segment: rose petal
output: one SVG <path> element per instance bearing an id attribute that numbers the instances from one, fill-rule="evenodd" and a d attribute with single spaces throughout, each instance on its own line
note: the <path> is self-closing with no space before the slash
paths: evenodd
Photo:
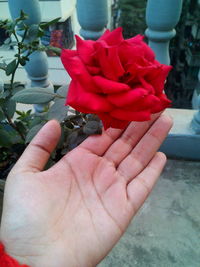
<path id="1" fill-rule="evenodd" d="M 164 93 L 160 95 L 159 98 L 161 102 L 161 104 L 163 108 L 164 109 L 171 106 L 172 101 L 168 99 L 166 95 Z"/>
<path id="2" fill-rule="evenodd" d="M 167 108 L 171 106 L 171 101 L 168 99 L 167 98 L 165 94 L 163 94 L 160 96 L 156 98 L 160 101 L 158 101 L 153 105 L 152 103 L 151 108 L 151 113 L 157 113 L 162 111 Z M 155 97 L 154 95 L 153 97 Z"/>
<path id="3" fill-rule="evenodd" d="M 111 65 L 111 67 L 114 72 L 117 76 L 118 78 L 124 75 L 125 71 L 121 63 L 118 53 L 118 49 L 117 47 L 113 47 L 109 49 L 108 50 L 108 59 Z"/>
<path id="4" fill-rule="evenodd" d="M 86 67 L 89 73 L 89 74 L 93 75 L 97 75 L 101 73 L 101 69 L 98 67 L 93 66 L 89 66 L 87 65 Z"/>
<path id="5" fill-rule="evenodd" d="M 136 46 L 140 47 L 140 50 L 143 51 L 143 55 L 147 60 L 152 62 L 153 61 L 155 60 L 155 54 L 153 50 L 143 41 L 144 37 L 145 36 L 140 35 L 136 35 L 135 37 L 125 40 L 133 46 L 136 47 L 138 47 Z"/>
<path id="6" fill-rule="evenodd" d="M 98 88 L 95 85 L 92 79 L 92 77 L 87 70 L 85 66 L 81 60 L 77 55 L 74 56 L 61 57 L 63 64 L 64 66 L 73 80 L 76 80 L 84 86 L 86 91 L 87 90 L 93 92 L 99 92 Z"/>
<path id="7" fill-rule="evenodd" d="M 92 78 L 96 86 L 100 89 L 101 89 L 100 91 L 105 94 L 112 94 L 125 91 L 132 89 L 126 84 L 121 83 L 109 80 L 100 76 L 93 76 Z"/>
<path id="8" fill-rule="evenodd" d="M 155 94 L 158 95 L 162 93 L 164 86 L 165 81 L 169 73 L 172 68 L 171 66 L 166 65 L 162 64 L 162 66 L 160 63 L 160 68 L 147 74 L 145 78 L 155 89 Z"/>
<path id="9" fill-rule="evenodd" d="M 129 105 L 134 105 L 135 102 L 140 101 L 138 100 L 145 98 L 143 97 L 149 93 L 144 89 L 142 88 L 135 88 L 137 89 L 133 89 L 127 92 L 117 94 L 109 95 L 107 97 L 108 101 L 118 107 L 125 107 Z"/>
<path id="10" fill-rule="evenodd" d="M 154 52 L 147 45 L 143 40 L 144 37 L 139 35 L 125 41 L 122 35 L 122 29 L 118 28 L 112 32 L 108 30 L 96 41 L 86 41 L 77 37 L 77 51 L 63 50 L 61 56 L 62 61 L 72 78 L 69 90 L 67 104 L 69 104 L 81 112 L 98 114 L 102 120 L 105 128 L 111 127 L 120 128 L 126 127 L 130 121 L 145 121 L 150 119 L 152 113 L 160 112 L 171 104 L 163 92 L 164 82 L 171 67 L 161 64 L 155 60 Z"/>
<path id="11" fill-rule="evenodd" d="M 151 84 L 146 81 L 145 80 L 143 77 L 138 77 L 139 81 L 140 79 L 141 85 L 142 87 L 147 90 L 149 94 L 155 94 L 155 89 Z"/>
<path id="12" fill-rule="evenodd" d="M 97 42 L 103 40 L 109 45 L 111 46 L 115 45 L 119 45 L 120 43 L 124 41 L 124 39 L 122 33 L 122 29 L 123 28 L 119 27 L 117 28 L 111 32 L 108 29 L 97 41 Z"/>
<path id="13" fill-rule="evenodd" d="M 72 81 L 69 88 L 67 99 L 67 104 L 78 110 L 82 112 L 89 111 L 86 113 L 106 112 L 110 112 L 113 108 L 113 106 L 103 97 L 97 94 L 86 91 L 84 87 L 82 87 L 82 85 L 76 81 Z"/>
<path id="14" fill-rule="evenodd" d="M 153 51 L 147 44 L 142 41 L 134 43 L 128 41 L 135 38 L 130 38 L 132 39 L 126 40 L 119 45 L 119 55 L 121 60 L 123 64 L 123 66 L 128 62 L 129 64 L 134 63 L 138 63 L 139 60 L 143 59 L 148 60 L 146 61 L 150 63 L 154 62 L 155 56 L 154 52 Z"/>
<path id="15" fill-rule="evenodd" d="M 134 111 L 119 109 L 114 109 L 114 110 L 110 112 L 110 115 L 115 118 L 120 120 L 135 121 L 145 121 L 150 120 L 151 114 L 149 110 L 139 111 Z"/>
<path id="16" fill-rule="evenodd" d="M 140 34 L 137 35 L 131 38 L 125 40 L 128 42 L 131 44 L 137 45 L 135 44 L 141 44 L 142 41 L 143 43 L 144 37 L 144 36 Z"/>
<path id="17" fill-rule="evenodd" d="M 118 78 L 117 77 L 113 71 L 111 67 L 109 62 L 108 61 L 107 53 L 107 49 L 102 47 L 99 47 L 96 54 L 96 60 L 98 60 L 99 65 L 103 75 L 107 78 L 114 81 L 117 81 Z"/>
<path id="18" fill-rule="evenodd" d="M 79 36 L 75 35 L 76 38 L 76 42 L 77 52 L 82 61 L 86 64 L 92 64 L 93 60 L 93 58 L 92 56 L 95 51 L 94 49 L 94 45 L 95 41 L 89 40 L 82 40 Z"/>
<path id="19" fill-rule="evenodd" d="M 136 102 L 131 105 L 126 107 L 127 110 L 136 111 L 150 110 L 151 112 L 152 108 L 153 108 L 157 106 L 160 106 L 160 99 L 157 97 L 153 95 L 147 95 L 142 98 L 142 99 L 137 102 Z"/>
<path id="20" fill-rule="evenodd" d="M 97 114 L 100 118 L 102 120 L 105 131 L 108 128 L 113 127 L 111 128 L 123 129 L 127 127 L 130 122 L 129 121 L 121 120 L 116 119 L 110 116 L 109 114 L 105 113 L 99 113 L 101 114 Z"/>
<path id="21" fill-rule="evenodd" d="M 77 51 L 65 49 L 63 49 L 61 53 L 61 60 L 65 68 L 69 74 L 71 77 L 71 75 L 74 76 L 74 74 L 80 74 L 82 69 L 86 69 L 85 68 L 84 64 L 83 64 L 78 56 Z"/>
<path id="22" fill-rule="evenodd" d="M 103 47 L 99 42 L 99 46 L 96 55 L 96 60 L 98 60 L 98 62 L 104 76 L 109 79 L 114 81 L 118 81 L 119 77 L 123 75 L 125 72 L 123 67 L 120 61 L 120 59 L 118 55 L 118 52 L 117 47 L 113 47 L 107 48 Z"/>
<path id="23" fill-rule="evenodd" d="M 139 65 L 141 64 L 141 60 L 144 56 L 144 52 L 141 48 L 140 46 L 133 46 L 130 44 L 124 41 L 118 48 L 118 52 L 120 60 L 121 61 L 124 68 L 127 72 L 127 67 L 131 65 L 131 64 L 135 64 L 138 63 Z"/>
<path id="24" fill-rule="evenodd" d="M 75 50 L 66 49 L 62 49 L 61 54 L 61 59 L 63 64 L 69 59 L 67 58 L 73 57 L 78 55 L 77 51 Z"/>
<path id="25" fill-rule="evenodd" d="M 108 29 L 106 29 L 102 36 L 96 41 L 100 41 L 106 39 L 106 37 L 112 32 Z"/>
<path id="26" fill-rule="evenodd" d="M 78 98 L 77 95 L 79 92 L 77 87 L 76 89 L 76 82 L 72 81 L 71 82 L 69 86 L 68 91 L 68 92 L 65 105 L 69 105 L 76 109 L 76 108 L 78 104 L 76 104 L 77 98 Z M 90 113 L 90 109 L 88 109 L 85 107 L 81 107 L 77 110 L 81 111 L 79 112 Z"/>

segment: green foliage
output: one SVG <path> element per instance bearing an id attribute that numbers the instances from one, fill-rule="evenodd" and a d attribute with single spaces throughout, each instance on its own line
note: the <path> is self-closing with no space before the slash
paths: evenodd
<path id="1" fill-rule="evenodd" d="M 57 95 L 51 92 L 50 91 L 49 89 L 41 88 L 34 87 L 34 88 L 25 89 L 16 93 L 12 98 L 15 101 L 20 103 L 31 104 L 42 104 L 47 103 L 54 99 L 56 96 L 59 97 L 59 95 Z"/>
<path id="2" fill-rule="evenodd" d="M 38 132 L 43 126 L 44 124 L 44 122 L 42 122 L 32 127 L 28 132 L 26 136 L 26 138 L 25 142 L 28 143 L 29 143 Z"/>
<path id="3" fill-rule="evenodd" d="M 5 127 L 5 125 L 0 125 L 0 146 L 7 147 L 11 146 L 13 143 L 11 136 L 11 135 L 7 130 Z"/>
<path id="4" fill-rule="evenodd" d="M 5 71 L 7 76 L 8 76 L 14 72 L 16 68 L 17 63 L 16 59 L 15 59 L 11 61 L 6 67 Z"/>
<path id="5" fill-rule="evenodd" d="M 12 61 L 7 64 L 4 58 L 0 58 L 0 69 L 4 70 L 7 76 L 12 76 L 11 79 L 13 82 L 15 73 L 19 65 L 24 66 L 29 59 L 29 56 L 35 51 L 43 51 L 52 50 L 58 54 L 60 54 L 60 49 L 49 46 L 44 46 L 40 44 L 39 39 L 41 37 L 45 34 L 45 29 L 49 27 L 49 26 L 58 22 L 60 18 L 55 19 L 46 23 L 34 24 L 29 26 L 25 23 L 28 17 L 22 10 L 19 17 L 13 21 L 7 20 L 0 20 L 0 27 L 6 30 L 9 35 L 9 41 L 14 38 L 15 40 L 9 44 L 17 48 L 17 53 Z M 20 31 L 22 38 L 20 39 L 17 34 L 17 31 Z M 11 86 L 13 85 L 11 81 Z"/>
<path id="6" fill-rule="evenodd" d="M 192 100 L 194 89 L 194 87 L 199 95 L 198 73 L 200 65 L 199 61 L 200 57 L 200 38 L 199 34 L 200 30 L 200 2 L 197 0 L 184 0 L 183 3 L 182 11 L 180 19 L 176 27 L 176 36 L 171 40 L 170 45 L 170 54 L 171 64 L 173 68 L 168 77 L 166 85 L 165 91 L 168 96 L 172 101 L 174 108 L 192 109 Z"/>
<path id="7" fill-rule="evenodd" d="M 34 136 L 33 130 L 32 130 L 32 137 L 30 131 L 33 127 L 44 124 L 48 120 L 47 117 L 31 113 L 31 110 L 25 112 L 16 110 L 16 102 L 34 104 L 50 102 L 52 100 L 56 97 L 59 98 L 60 95 L 52 93 L 48 90 L 43 88 L 25 89 L 23 85 L 14 81 L 16 71 L 19 66 L 24 66 L 29 59 L 29 56 L 35 51 L 45 51 L 52 48 L 40 45 L 39 38 L 43 36 L 47 27 L 58 22 L 59 18 L 57 18 L 47 23 L 43 23 L 31 25 L 30 26 L 26 24 L 28 17 L 22 10 L 20 16 L 13 21 L 7 20 L 0 20 L 0 27 L 6 30 L 9 36 L 9 38 L 4 42 L 16 47 L 17 52 L 11 60 L 6 59 L 1 56 L 0 59 L 0 69 L 4 71 L 6 75 L 10 77 L 10 84 L 0 84 L 0 172 L 2 165 L 4 168 L 4 163 L 11 165 L 19 156 L 25 147 L 25 143 Z M 20 31 L 21 38 L 18 37 L 17 32 Z M 12 149 L 17 148 L 19 151 L 17 152 Z M 58 48 L 55 52 L 59 53 Z"/>
<path id="8" fill-rule="evenodd" d="M 145 13 L 147 0 L 119 0 L 118 3 L 118 7 L 120 11 L 119 26 L 122 26 L 124 31 L 123 33 L 125 38 L 130 38 L 138 34 L 144 34 L 144 32 L 146 28 L 145 17 Z"/>
<path id="9" fill-rule="evenodd" d="M 60 49 L 48 47 L 44 47 L 40 45 L 39 38 L 44 35 L 44 30 L 51 25 L 58 22 L 59 18 L 46 23 L 35 24 L 30 26 L 26 25 L 27 15 L 22 11 L 19 18 L 13 21 L 6 20 L 0 22 L 0 27 L 6 29 L 10 36 L 14 37 L 15 41 L 10 44 L 17 47 L 17 52 L 12 60 L 9 62 L 0 56 L 0 67 L 10 78 L 10 84 L 0 85 L 0 170 L 6 166 L 12 166 L 16 161 L 27 145 L 34 137 L 41 128 L 48 120 L 55 119 L 60 122 L 62 130 L 62 134 L 56 150 L 52 155 L 48 166 L 54 164 L 59 158 L 82 142 L 88 135 L 101 133 L 101 124 L 99 120 L 96 116 L 88 115 L 70 109 L 65 104 L 65 100 L 68 88 L 67 86 L 63 86 L 54 91 L 44 88 L 26 88 L 21 84 L 14 81 L 16 71 L 19 66 L 24 66 L 29 59 L 29 56 L 35 51 L 43 51 L 51 48 L 55 53 L 60 54 Z M 30 110 L 26 111 L 22 111 L 16 110 L 16 103 L 31 104 L 48 104 L 49 107 L 42 113 L 34 113 Z M 19 40 L 16 31 L 21 31 L 22 38 Z"/>
<path id="10" fill-rule="evenodd" d="M 54 103 L 50 108 L 48 112 L 48 120 L 55 119 L 60 122 L 62 122 L 66 117 L 68 113 L 68 107 L 65 106 L 65 104 L 66 100 L 64 99 L 56 99 Z"/>

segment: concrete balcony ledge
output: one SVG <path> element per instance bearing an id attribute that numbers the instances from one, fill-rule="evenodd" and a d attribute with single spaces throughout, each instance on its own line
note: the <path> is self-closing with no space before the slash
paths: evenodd
<path id="1" fill-rule="evenodd" d="M 200 134 L 196 134 L 191 127 L 191 122 L 195 113 L 197 112 L 197 110 L 177 109 L 168 109 L 164 112 L 173 118 L 174 124 L 168 136 L 163 144 L 159 150 L 163 152 L 170 158 L 180 159 L 193 160 L 200 160 Z M 24 104 L 18 104 L 17 109 L 26 111 L 33 108 L 33 106 Z"/>
<path id="2" fill-rule="evenodd" d="M 174 124 L 167 138 L 161 147 L 160 150 L 164 152 L 168 157 L 175 158 L 179 158 L 191 160 L 200 160 L 200 134 L 196 134 L 194 130 L 191 126 L 191 122 L 195 113 L 197 112 L 197 110 L 177 109 L 167 109 L 166 114 L 170 115 L 173 119 L 174 120 Z"/>

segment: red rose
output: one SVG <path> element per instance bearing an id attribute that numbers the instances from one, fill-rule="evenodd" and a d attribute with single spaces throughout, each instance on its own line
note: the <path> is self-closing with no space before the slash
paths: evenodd
<path id="1" fill-rule="evenodd" d="M 95 113 L 101 118 L 105 129 L 109 127 L 118 128 L 125 128 L 130 121 L 143 121 L 150 120 L 151 114 L 159 112 L 170 106 L 171 101 L 169 101 L 163 91 L 164 83 L 171 68 L 171 66 L 164 65 L 155 60 L 154 53 L 143 40 L 142 36 L 138 35 L 130 39 L 124 40 L 121 27 L 111 32 L 108 29 L 98 41 L 87 40 L 83 40 L 76 35 L 77 46 L 77 50 L 71 50 L 63 49 L 61 56 L 62 62 L 72 79 L 70 85 L 66 103 L 82 113 Z"/>

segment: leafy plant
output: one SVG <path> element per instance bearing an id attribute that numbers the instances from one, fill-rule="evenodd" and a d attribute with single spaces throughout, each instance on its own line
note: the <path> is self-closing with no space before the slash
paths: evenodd
<path id="1" fill-rule="evenodd" d="M 174 108 L 183 108 L 192 109 L 192 100 L 194 89 L 196 89 L 198 94 L 199 87 L 198 82 L 198 73 L 200 65 L 199 63 L 200 51 L 200 42 L 198 33 L 200 28 L 200 3 L 196 0 L 184 0 L 183 4 L 181 16 L 179 22 L 176 27 L 176 36 L 171 40 L 170 45 L 170 52 L 171 64 L 173 68 L 168 78 L 166 85 L 166 93 L 172 101 Z"/>
<path id="2" fill-rule="evenodd" d="M 10 78 L 10 84 L 0 84 L 0 171 L 1 177 L 5 178 L 11 168 L 23 151 L 27 145 L 46 122 L 52 119 L 56 119 L 60 122 L 62 129 L 62 136 L 56 150 L 52 156 L 48 165 L 54 164 L 61 156 L 84 140 L 88 135 L 101 132 L 101 125 L 99 121 L 95 116 L 83 114 L 70 109 L 64 105 L 68 87 L 64 86 L 59 88 L 54 92 L 44 88 L 26 88 L 21 84 L 15 81 L 15 77 L 16 71 L 19 66 L 24 66 L 33 52 L 51 50 L 55 53 L 60 54 L 60 49 L 49 46 L 44 46 L 40 44 L 39 38 L 43 36 L 47 27 L 58 22 L 59 18 L 53 20 L 49 22 L 31 25 L 27 25 L 26 21 L 28 17 L 22 10 L 19 17 L 13 21 L 8 20 L 0 21 L 0 27 L 6 30 L 9 36 L 9 44 L 16 48 L 17 52 L 11 62 L 0 56 L 0 69 L 4 71 Z M 42 113 L 34 113 L 30 110 L 26 111 L 22 111 L 16 110 L 16 102 L 28 104 L 45 104 L 50 103 L 50 108 L 48 108 Z M 16 33 L 20 32 L 20 38 Z M 15 41 L 10 42 L 11 39 Z"/>
<path id="3" fill-rule="evenodd" d="M 25 23 L 28 17 L 22 10 L 20 16 L 13 21 L 8 20 L 0 21 L 0 28 L 3 28 L 8 33 L 10 41 L 11 39 L 15 40 L 10 43 L 13 47 L 17 46 L 17 52 L 12 60 L 10 61 L 2 57 L 0 59 L 0 68 L 5 72 L 7 76 L 10 76 L 10 84 L 2 85 L 0 87 L 0 146 L 6 147 L 10 147 L 16 143 L 23 143 L 25 140 L 27 129 L 29 126 L 26 120 L 30 115 L 30 112 L 25 113 L 19 117 L 15 120 L 13 120 L 16 110 L 16 101 L 12 97 L 25 87 L 19 83 L 14 82 L 15 74 L 17 69 L 19 65 L 24 66 L 29 59 L 29 57 L 33 52 L 37 50 L 41 50 L 50 49 L 50 47 L 45 48 L 40 45 L 39 38 L 44 34 L 44 30 L 52 24 L 56 23 L 59 19 L 59 18 L 47 23 L 41 23 L 37 25 L 32 25 L 30 26 Z M 17 31 L 21 31 L 21 38 L 17 36 Z M 27 36 L 31 36 L 30 40 L 27 43 Z"/>
<path id="4" fill-rule="evenodd" d="M 118 0 L 118 8 L 120 11 L 119 22 L 119 26 L 122 26 L 124 30 L 123 33 L 125 38 L 130 38 L 138 34 L 144 34 L 145 28 L 146 30 L 145 16 L 146 4 L 147 0 L 134 0 L 136 1 L 128 0 Z"/>
<path id="5" fill-rule="evenodd" d="M 81 113 L 69 108 L 69 106 L 65 106 L 65 100 L 67 92 L 68 86 L 62 86 L 54 93 L 48 91 L 43 88 L 25 89 L 20 91 L 13 96 L 12 99 L 17 102 L 29 104 L 42 104 L 50 102 L 52 103 L 49 109 L 45 112 L 41 114 L 32 114 L 28 111 L 30 116 L 33 116 L 30 124 L 30 118 L 28 121 L 29 130 L 26 135 L 25 143 L 29 143 L 36 134 L 41 128 L 48 120 L 55 119 L 60 122 L 62 130 L 62 134 L 61 139 L 58 145 L 56 150 L 52 156 L 50 162 L 52 164 L 62 157 L 66 153 L 78 145 L 91 134 L 100 134 L 102 126 L 99 118 L 95 115 Z M 27 123 L 27 114 L 18 112 L 19 116 L 23 116 L 23 121 Z"/>

